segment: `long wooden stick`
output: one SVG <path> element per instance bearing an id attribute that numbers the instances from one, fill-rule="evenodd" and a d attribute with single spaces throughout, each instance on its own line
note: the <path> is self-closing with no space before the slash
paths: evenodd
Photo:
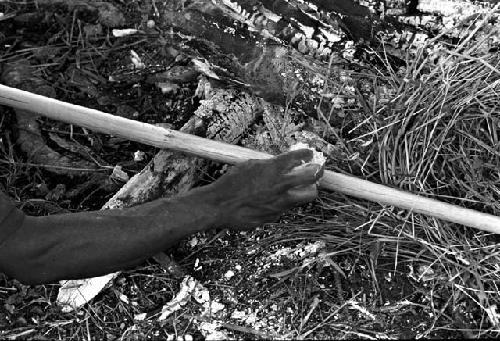
<path id="1" fill-rule="evenodd" d="M 54 119 L 88 128 L 94 131 L 119 136 L 149 145 L 183 152 L 221 162 L 232 164 L 240 163 L 250 159 L 270 159 L 272 155 L 225 143 L 207 139 L 144 123 L 115 116 L 95 110 L 49 98 L 6 86 L 0 84 L 0 103 L 19 109 L 24 109 Z M 491 215 L 449 204 L 354 177 L 326 170 L 319 185 L 323 188 L 379 203 L 395 206 L 463 225 L 495 233 L 500 233 L 500 217 Z"/>

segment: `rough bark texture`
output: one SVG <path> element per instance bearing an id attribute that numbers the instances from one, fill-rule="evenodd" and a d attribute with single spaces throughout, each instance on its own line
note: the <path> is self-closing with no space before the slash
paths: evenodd
<path id="1" fill-rule="evenodd" d="M 140 173 L 135 176 L 103 206 L 103 209 L 119 208 L 128 207 L 156 199 L 160 197 L 167 197 L 186 192 L 193 187 L 207 165 L 206 161 L 198 158 L 164 150 L 158 153 L 155 157 Z M 180 130 L 187 133 L 202 133 L 209 138 L 215 139 L 230 143 L 237 143 L 262 109 L 263 101 L 255 96 L 230 90 L 213 88 L 207 80 L 201 79 L 197 93 L 203 99 L 200 106 L 190 121 Z M 111 281 L 119 274 L 115 273 L 89 279 L 62 281 L 57 301 L 64 306 L 67 311 L 77 308 L 93 298 Z M 165 253 L 160 253 L 153 258 L 173 275 L 180 277 L 184 275 L 183 269 Z"/>
<path id="2" fill-rule="evenodd" d="M 213 2 L 193 1 L 181 7 L 173 2 L 162 13 L 163 24 L 169 26 L 189 36 L 190 40 L 187 44 L 195 53 L 209 61 L 217 77 L 231 83 L 243 85 L 274 104 L 283 104 L 295 89 L 297 82 L 302 85 L 301 91 L 295 91 L 297 107 L 312 115 L 319 98 L 311 73 L 329 76 L 326 60 L 336 66 L 344 65 L 354 70 L 366 67 L 366 43 L 375 49 L 382 48 L 376 39 L 381 38 L 386 42 L 382 49 L 398 58 L 402 57 L 396 48 L 403 50 L 436 34 L 442 34 L 444 40 L 459 37 L 468 27 L 462 27 L 460 22 L 480 13 L 489 12 L 497 1 L 487 1 L 474 4 L 463 1 L 439 1 L 439 5 L 425 0 L 409 3 L 398 1 L 362 1 L 363 6 L 351 1 L 313 1 L 305 2 L 293 1 L 226 1 L 218 0 Z"/>

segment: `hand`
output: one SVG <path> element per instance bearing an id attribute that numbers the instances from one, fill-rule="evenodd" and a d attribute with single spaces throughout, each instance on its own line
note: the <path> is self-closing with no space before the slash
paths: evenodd
<path id="1" fill-rule="evenodd" d="M 203 190 L 210 191 L 208 195 L 219 213 L 219 226 L 237 230 L 244 230 L 253 228 L 265 222 L 271 222 L 277 220 L 281 214 L 294 206 L 307 203 L 314 200 L 318 195 L 316 183 L 323 174 L 323 167 L 316 164 L 305 165 L 291 172 L 293 168 L 311 160 L 313 151 L 306 149 L 302 149 L 283 154 L 268 160 L 250 160 L 234 167 L 226 174 L 210 185 L 203 187 Z"/>

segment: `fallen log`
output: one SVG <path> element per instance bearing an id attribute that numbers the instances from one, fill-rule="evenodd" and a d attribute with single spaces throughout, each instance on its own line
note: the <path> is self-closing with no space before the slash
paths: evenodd
<path id="1" fill-rule="evenodd" d="M 198 164 L 199 159 L 193 157 L 187 158 L 181 156 L 168 150 L 161 150 L 142 171 L 130 179 L 102 208 L 103 210 L 129 207 L 158 198 L 162 188 L 164 196 L 173 195 L 188 191 L 194 182 L 195 174 L 194 170 Z M 58 293 L 57 301 L 62 307 L 63 311 L 68 312 L 82 306 L 93 298 L 121 273 L 115 272 L 101 276 L 74 280 L 60 280 L 61 286 Z M 152 257 L 164 268 L 176 277 L 184 277 L 183 269 L 163 252 Z M 189 133 L 191 124 L 189 121 L 181 130 Z M 168 190 L 164 190 L 164 183 L 168 183 Z M 168 181 L 174 177 L 176 181 Z"/>
<path id="2" fill-rule="evenodd" d="M 192 188 L 207 165 L 205 160 L 164 149 L 156 154 L 154 158 L 143 170 L 128 181 L 101 209 L 123 208 L 154 200 L 160 197 L 170 197 L 187 192 Z M 199 131 L 201 126 L 206 126 L 206 137 L 224 141 L 230 143 L 236 143 L 248 126 L 254 119 L 263 101 L 257 97 L 244 94 L 237 96 L 234 90 L 211 89 L 209 95 L 205 89 L 209 88 L 206 80 L 202 79 L 197 86 L 203 90 L 197 91 L 197 96 L 202 99 L 199 107 L 189 121 L 181 128 L 181 132 L 191 134 Z M 62 307 L 63 311 L 70 311 L 78 308 L 92 299 L 118 276 L 120 272 L 116 272 L 97 277 L 74 280 L 62 280 L 58 295 L 57 301 Z M 182 278 L 186 275 L 184 269 L 165 253 L 161 252 L 152 258 L 176 278 Z M 218 109 L 218 114 L 213 113 L 215 105 Z"/>
<path id="3" fill-rule="evenodd" d="M 46 116 L 50 118 L 68 123 L 82 126 L 98 132 L 120 136 L 132 140 L 161 148 L 171 149 L 220 162 L 234 164 L 242 163 L 250 159 L 270 159 L 273 155 L 217 141 L 207 139 L 152 125 L 115 116 L 92 109 L 67 103 L 6 86 L 0 85 L 0 103 Z M 419 213 L 493 233 L 500 233 L 500 217 L 446 203 L 364 180 L 351 176 L 326 170 L 320 182 L 320 187 L 356 197 L 409 210 L 415 213 Z"/>

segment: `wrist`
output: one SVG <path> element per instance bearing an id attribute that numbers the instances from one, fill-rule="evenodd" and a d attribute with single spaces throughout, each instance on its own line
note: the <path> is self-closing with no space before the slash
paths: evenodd
<path id="1" fill-rule="evenodd" d="M 224 209 L 210 185 L 196 188 L 179 197 L 182 202 L 182 206 L 186 208 L 186 212 L 184 213 L 196 218 L 197 224 L 195 232 L 201 232 L 224 225 Z"/>

